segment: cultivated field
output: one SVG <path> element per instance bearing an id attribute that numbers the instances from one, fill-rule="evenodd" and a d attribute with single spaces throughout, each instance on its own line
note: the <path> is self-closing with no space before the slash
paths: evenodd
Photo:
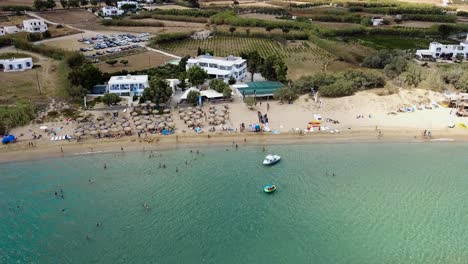
<path id="1" fill-rule="evenodd" d="M 325 70 L 326 66 L 336 58 L 333 55 L 309 42 L 303 42 L 299 41 L 283 45 L 277 42 L 267 39 L 246 38 L 226 37 L 216 37 L 206 40 L 188 40 L 160 45 L 160 48 L 181 56 L 188 55 L 195 56 L 197 51 L 198 47 L 203 48 L 212 49 L 216 56 L 239 55 L 240 52 L 245 51 L 257 50 L 264 57 L 271 55 L 277 55 L 285 60 L 290 70 L 290 77 L 293 78 L 307 72 L 317 72 Z"/>
<path id="2" fill-rule="evenodd" d="M 164 55 L 156 52 L 149 51 L 141 53 L 116 59 L 119 61 L 123 59 L 128 61 L 127 67 L 120 63 L 118 63 L 112 66 L 104 62 L 100 62 L 96 64 L 103 72 L 111 72 L 109 73 L 125 70 L 130 71 L 143 70 L 145 69 L 159 66 L 173 59 L 173 58 Z"/>
<path id="3" fill-rule="evenodd" d="M 100 18 L 87 11 L 83 10 L 58 10 L 60 11 L 48 12 L 43 12 L 39 13 L 40 16 L 48 20 L 53 22 L 63 24 L 67 24 L 76 27 L 81 28 L 87 25 L 94 25 L 99 23 Z"/>

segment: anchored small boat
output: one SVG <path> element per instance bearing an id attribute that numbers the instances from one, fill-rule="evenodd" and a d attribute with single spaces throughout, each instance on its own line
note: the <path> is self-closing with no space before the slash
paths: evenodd
<path id="1" fill-rule="evenodd" d="M 266 156 L 263 162 L 263 165 L 273 165 L 277 163 L 281 160 L 281 157 L 277 155 L 274 155 L 270 154 Z"/>
<path id="2" fill-rule="evenodd" d="M 265 193 L 271 193 L 275 191 L 276 191 L 277 187 L 274 185 L 270 185 L 268 184 L 263 187 L 265 188 L 263 188 Z"/>

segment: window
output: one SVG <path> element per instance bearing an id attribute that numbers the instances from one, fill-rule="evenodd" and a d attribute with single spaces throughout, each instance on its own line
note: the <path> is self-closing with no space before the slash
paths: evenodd
<path id="1" fill-rule="evenodd" d="M 206 63 L 199 63 L 199 66 L 203 67 L 207 67 L 209 65 Z"/>
<path id="2" fill-rule="evenodd" d="M 12 70 L 14 69 L 14 66 L 11 64 L 9 64 L 9 69 Z"/>
<path id="3" fill-rule="evenodd" d="M 31 67 L 31 63 L 30 62 L 26 62 L 26 67 Z"/>
<path id="4" fill-rule="evenodd" d="M 22 69 L 22 65 L 20 64 L 18 64 L 18 69 Z"/>
<path id="5" fill-rule="evenodd" d="M 218 65 L 216 64 L 209 64 L 209 67 L 212 68 L 218 68 Z"/>

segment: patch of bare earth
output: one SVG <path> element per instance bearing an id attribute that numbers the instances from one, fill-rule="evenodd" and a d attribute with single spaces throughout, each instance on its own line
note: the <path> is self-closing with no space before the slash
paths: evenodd
<path id="1" fill-rule="evenodd" d="M 100 62 L 96 64 L 102 72 L 110 72 L 110 73 L 124 70 L 131 71 L 143 70 L 145 69 L 159 66 L 173 59 L 173 58 L 164 55 L 156 52 L 149 51 L 125 57 L 118 58 L 117 61 L 124 60 L 128 60 L 127 67 L 120 63 L 118 63 L 112 66 L 104 62 Z"/>

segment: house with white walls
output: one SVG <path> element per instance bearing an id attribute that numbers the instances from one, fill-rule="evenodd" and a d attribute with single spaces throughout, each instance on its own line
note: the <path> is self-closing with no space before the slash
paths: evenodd
<path id="1" fill-rule="evenodd" d="M 419 50 L 416 51 L 416 56 L 420 59 L 430 58 L 433 59 L 451 59 L 455 58 L 458 54 L 462 55 L 464 59 L 468 59 L 468 34 L 467 39 L 463 42 L 458 45 L 452 45 L 442 44 L 438 42 L 430 42 L 429 49 Z"/>
<path id="2" fill-rule="evenodd" d="M 107 87 L 107 92 L 116 94 L 120 96 L 135 96 L 133 95 L 141 96 L 145 88 L 149 87 L 148 75 L 127 75 L 125 76 L 112 76 L 108 82 Z"/>
<path id="3" fill-rule="evenodd" d="M 240 57 L 236 57 L 231 55 L 226 57 L 216 57 L 209 55 L 200 55 L 199 57 L 193 58 L 188 59 L 186 66 L 186 70 L 187 70 L 194 66 L 197 66 L 205 70 L 208 74 L 210 78 L 214 78 L 224 80 L 226 83 L 232 77 L 237 80 L 240 80 L 246 77 L 247 71 L 247 61 Z"/>
<path id="4" fill-rule="evenodd" d="M 3 27 L 3 28 L 6 34 L 14 34 L 19 32 L 20 31 L 19 28 L 18 28 L 15 26 L 7 26 Z"/>
<path id="5" fill-rule="evenodd" d="M 119 1 L 117 2 L 117 6 L 120 10 L 122 7 L 122 6 L 127 5 L 133 5 L 137 8 L 139 7 L 139 3 L 135 1 Z"/>
<path id="6" fill-rule="evenodd" d="M 14 58 L 10 59 L 6 59 L 0 60 L 0 70 L 2 70 L 5 72 L 11 72 L 24 71 L 30 69 L 32 69 L 33 65 L 32 58 Z"/>
<path id="7" fill-rule="evenodd" d="M 104 6 L 106 7 L 102 7 L 101 12 L 103 16 L 107 17 L 114 16 L 118 16 L 124 14 L 124 11 L 112 6 Z"/>
<path id="8" fill-rule="evenodd" d="M 44 32 L 48 30 L 48 27 L 44 20 L 37 19 L 29 19 L 23 21 L 23 30 L 27 32 L 34 33 L 40 33 Z"/>

